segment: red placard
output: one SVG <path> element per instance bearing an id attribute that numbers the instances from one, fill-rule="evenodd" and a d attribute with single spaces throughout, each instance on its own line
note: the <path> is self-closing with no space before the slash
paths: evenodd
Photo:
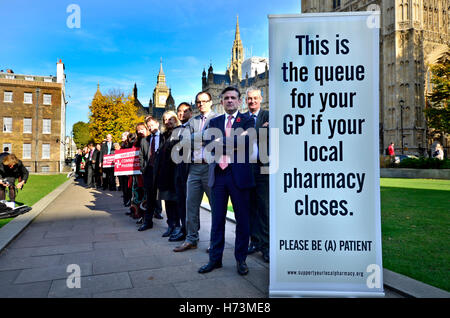
<path id="1" fill-rule="evenodd" d="M 113 168 L 114 166 L 115 155 L 113 154 L 109 155 L 104 155 L 103 158 L 102 167 L 105 168 Z"/>
<path id="2" fill-rule="evenodd" d="M 139 156 L 140 148 L 133 147 L 126 149 L 116 150 L 114 156 L 114 176 L 129 175 L 137 175 L 141 174 L 140 167 Z"/>

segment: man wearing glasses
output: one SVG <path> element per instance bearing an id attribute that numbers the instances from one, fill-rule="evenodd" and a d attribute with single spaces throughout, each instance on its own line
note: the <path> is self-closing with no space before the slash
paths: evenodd
<path id="1" fill-rule="evenodd" d="M 200 206 L 205 192 L 211 206 L 211 190 L 208 186 L 208 165 L 205 160 L 203 152 L 204 146 L 202 135 L 210 120 L 219 115 L 211 110 L 212 103 L 211 96 L 208 92 L 201 92 L 196 95 L 196 104 L 201 114 L 190 119 L 186 128 L 190 130 L 191 154 L 189 165 L 189 172 L 187 182 L 186 211 L 186 223 L 187 233 L 186 238 L 183 244 L 175 248 L 173 252 L 182 252 L 191 249 L 195 249 L 199 240 L 200 218 Z"/>

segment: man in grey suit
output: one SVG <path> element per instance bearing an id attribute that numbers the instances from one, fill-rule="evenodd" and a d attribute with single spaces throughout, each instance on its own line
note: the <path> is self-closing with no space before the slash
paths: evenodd
<path id="1" fill-rule="evenodd" d="M 252 203 L 250 213 L 250 244 L 248 250 L 248 255 L 258 251 L 262 252 L 262 255 L 265 262 L 269 262 L 269 175 L 266 173 L 261 173 L 261 167 L 268 166 L 267 162 L 261 162 L 259 154 L 260 150 L 259 147 L 261 142 L 265 142 L 268 151 L 268 137 L 268 133 L 264 134 L 267 138 L 265 141 L 259 139 L 263 129 L 268 129 L 269 121 L 269 111 L 260 109 L 262 100 L 261 91 L 257 88 L 251 87 L 246 90 L 246 100 L 249 111 L 245 113 L 252 117 L 255 122 L 255 127 L 257 135 L 258 147 L 258 151 L 257 162 L 252 164 L 252 170 L 256 185 L 256 188 L 253 188 L 250 193 Z"/>
<path id="2" fill-rule="evenodd" d="M 183 244 L 175 248 L 173 252 L 182 252 L 191 249 L 195 249 L 199 240 L 200 218 L 200 207 L 204 193 L 207 195 L 210 205 L 212 205 L 211 190 L 208 184 L 208 166 L 203 155 L 204 145 L 202 135 L 210 120 L 218 115 L 211 110 L 212 102 L 211 95 L 206 92 L 201 92 L 196 95 L 196 104 L 201 114 L 191 118 L 186 128 L 189 129 L 191 138 L 190 139 L 192 152 L 190 157 L 189 172 L 187 182 L 186 211 L 186 227 L 187 233 L 186 238 Z"/>

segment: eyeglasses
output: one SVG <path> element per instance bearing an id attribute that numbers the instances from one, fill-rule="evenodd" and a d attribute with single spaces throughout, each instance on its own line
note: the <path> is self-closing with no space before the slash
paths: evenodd
<path id="1" fill-rule="evenodd" d="M 199 100 L 195 102 L 197 103 L 195 104 L 200 104 L 209 102 L 212 100 Z"/>

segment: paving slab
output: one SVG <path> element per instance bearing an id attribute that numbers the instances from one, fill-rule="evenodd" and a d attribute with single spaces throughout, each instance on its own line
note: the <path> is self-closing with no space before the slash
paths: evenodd
<path id="1" fill-rule="evenodd" d="M 46 281 L 42 282 L 37 282 L 25 284 L 0 286 L 0 298 L 46 298 L 50 289 L 51 281 Z"/>
<path id="2" fill-rule="evenodd" d="M 83 277 L 80 281 L 80 288 L 68 288 L 67 283 L 65 279 L 53 281 L 49 292 L 48 297 L 56 298 L 67 297 L 91 297 L 95 294 L 119 290 L 127 290 L 133 287 L 129 276 L 127 272 L 120 273 L 116 273 Z"/>
<path id="3" fill-rule="evenodd" d="M 135 287 L 130 289 L 126 289 L 111 291 L 109 292 L 97 293 L 92 296 L 95 298 L 182 298 L 173 284 L 152 284 L 154 285 L 143 287 Z"/>
<path id="4" fill-rule="evenodd" d="M 18 269 L 24 269 L 28 268 L 49 266 L 56 265 L 60 263 L 62 256 L 60 255 L 52 255 L 50 256 L 23 257 L 10 257 L 6 256 L 0 258 L 0 272 L 3 271 Z"/>
<path id="5" fill-rule="evenodd" d="M 179 253 L 173 252 L 173 248 L 183 242 L 168 242 L 167 238 L 161 237 L 167 227 L 166 220 L 154 220 L 154 228 L 138 233 L 136 221 L 124 214 L 128 210 L 122 206 L 121 192 L 86 189 L 80 182 L 71 182 L 51 200 L 33 220 L 7 243 L 0 254 L 0 297 L 102 297 L 121 298 L 130 297 L 137 298 L 180 297 L 187 298 L 208 297 L 231 298 L 268 297 L 269 267 L 262 259 L 260 253 L 248 256 L 247 261 L 250 271 L 247 276 L 238 276 L 234 256 L 235 225 L 231 218 L 226 227 L 226 240 L 223 261 L 223 267 L 203 275 L 197 273 L 198 268 L 209 260 L 206 250 L 209 246 L 211 216 L 208 210 L 202 209 L 200 213 L 201 222 L 200 239 L 197 249 Z M 66 281 L 68 277 L 67 268 L 68 264 L 78 264 L 81 268 L 81 289 L 72 289 L 67 287 Z M 390 288 L 386 293 L 387 297 L 400 297 L 404 295 Z"/>
<path id="6" fill-rule="evenodd" d="M 25 269 L 21 271 L 17 278 L 14 282 L 14 284 L 20 284 L 36 282 L 45 281 L 50 281 L 58 279 L 67 279 L 71 271 L 68 272 L 68 265 L 55 265 L 53 266 L 48 266 L 36 268 Z M 77 264 L 80 268 L 80 272 L 81 276 L 88 276 L 92 274 L 92 263 L 81 263 Z"/>

